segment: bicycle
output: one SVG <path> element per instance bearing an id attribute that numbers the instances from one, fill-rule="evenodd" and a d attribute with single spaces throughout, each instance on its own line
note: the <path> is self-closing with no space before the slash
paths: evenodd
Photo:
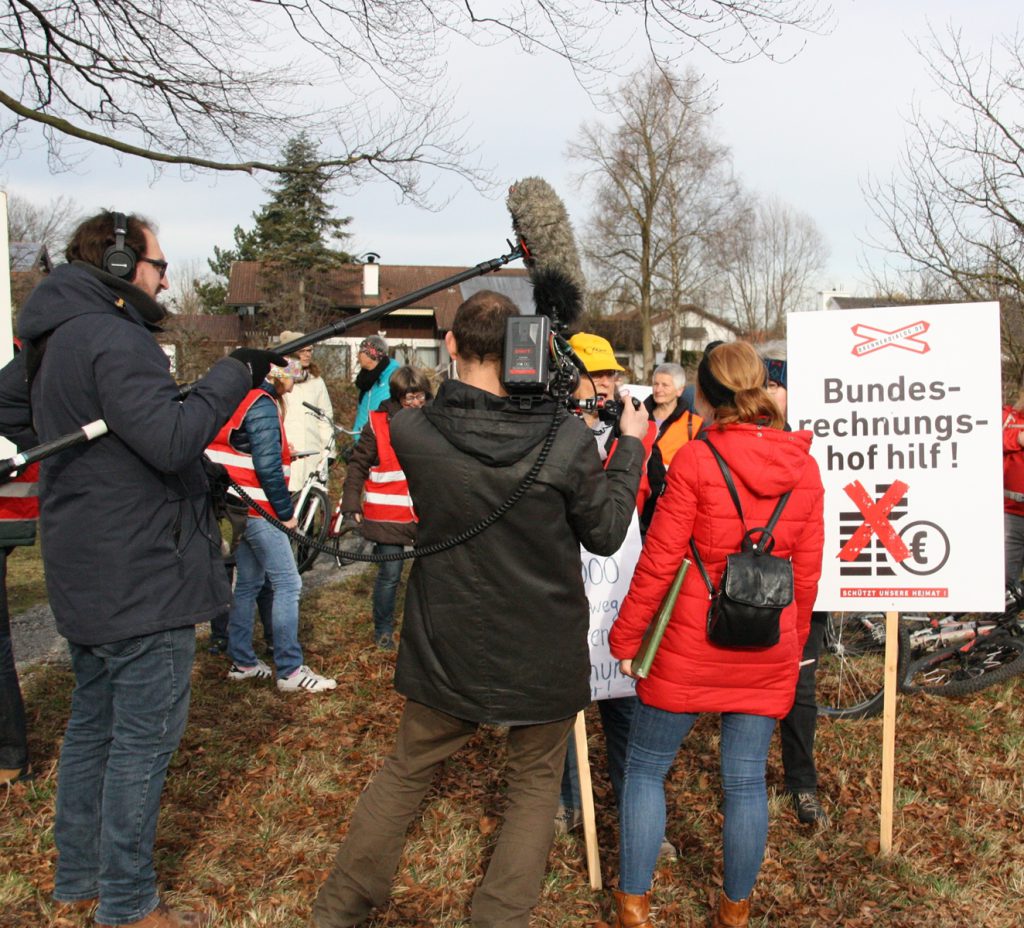
<path id="1" fill-rule="evenodd" d="M 322 543 L 326 538 L 331 510 L 328 487 L 329 468 L 337 453 L 337 436 L 343 433 L 352 434 L 334 423 L 322 409 L 310 403 L 302 401 L 309 413 L 331 426 L 332 432 L 326 446 L 318 452 L 304 452 L 294 455 L 295 459 L 319 454 L 318 464 L 309 474 L 297 494 L 294 507 L 298 533 Z M 293 538 L 290 545 L 300 574 L 312 567 L 319 553 L 318 549 Z"/>
<path id="2" fill-rule="evenodd" d="M 1016 584 L 1008 587 L 1004 612 L 993 614 L 900 615 L 898 628 L 899 640 L 897 690 L 908 695 L 923 693 L 951 697 L 974 693 L 1024 672 L 1024 626 L 1019 615 L 1024 604 L 1024 588 Z M 882 612 L 832 613 L 828 615 L 817 685 L 819 714 L 836 719 L 859 719 L 877 715 L 883 707 L 885 616 Z"/>

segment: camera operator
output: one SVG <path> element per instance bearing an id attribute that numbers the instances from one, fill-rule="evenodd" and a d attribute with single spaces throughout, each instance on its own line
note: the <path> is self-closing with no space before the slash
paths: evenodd
<path id="1" fill-rule="evenodd" d="M 500 520 L 465 543 L 416 561 L 410 575 L 395 686 L 407 699 L 393 751 L 357 803 L 344 844 L 314 906 L 313 921 L 320 928 L 358 925 L 387 900 L 409 825 L 442 763 L 469 740 L 480 724 L 509 725 L 507 774 L 509 803 L 488 870 L 472 899 L 471 923 L 478 928 L 525 928 L 539 893 L 550 846 L 567 739 L 576 713 L 589 703 L 588 608 L 579 566 L 581 541 L 591 551 L 610 554 L 619 547 L 632 518 L 644 452 L 640 439 L 647 431 L 646 414 L 626 405 L 617 452 L 604 470 L 588 429 L 545 397 L 528 407 L 506 397 L 501 364 L 507 319 L 519 313 L 510 299 L 482 290 L 460 305 L 445 342 L 462 380 L 444 382 L 432 406 L 399 411 L 391 424 L 392 441 L 420 518 L 419 545 L 454 537 L 495 510 L 514 492 L 537 459 L 555 414 L 564 416 L 538 478 Z"/>
<path id="2" fill-rule="evenodd" d="M 104 211 L 82 222 L 72 235 L 62 264 L 36 287 L 19 314 L 18 329 L 26 350 L 0 373 L 3 433 L 34 422 L 40 440 L 49 441 L 102 418 L 110 432 L 42 461 L 40 485 L 40 522 L 47 591 L 59 632 L 67 639 L 76 683 L 59 766 L 54 835 L 58 853 L 54 897 L 81 910 L 98 903 L 96 925 L 197 928 L 206 922 L 199 914 L 174 911 L 159 903 L 152 853 L 161 793 L 168 765 L 186 724 L 197 625 L 223 611 L 231 600 L 202 460 L 203 450 L 250 389 L 262 381 L 275 354 L 242 348 L 218 362 L 183 401 L 168 368 L 168 358 L 152 336 L 166 313 L 156 299 L 168 286 L 168 264 L 151 225 L 139 217 Z"/>

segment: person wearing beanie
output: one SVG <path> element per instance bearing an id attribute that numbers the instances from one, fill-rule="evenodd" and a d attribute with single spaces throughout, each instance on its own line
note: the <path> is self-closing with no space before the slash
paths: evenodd
<path id="1" fill-rule="evenodd" d="M 827 612 L 813 612 L 798 677 L 795 701 L 791 710 L 781 721 L 779 726 L 785 787 L 790 796 L 799 821 L 803 824 L 825 827 L 829 826 L 829 817 L 818 796 L 818 778 L 814 757 L 814 749 L 818 709 L 816 697 L 816 674 L 827 621 Z M 767 391 L 779 408 L 783 418 L 787 418 L 788 403 L 787 348 L 784 339 L 761 344 L 758 349 L 766 368 Z"/>
<path id="2" fill-rule="evenodd" d="M 360 433 L 368 420 L 370 412 L 375 410 L 390 397 L 390 378 L 398 370 L 399 364 L 388 356 L 388 343 L 381 335 L 369 335 L 360 342 L 357 355 L 360 370 L 355 380 L 359 395 L 357 411 L 353 429 L 356 433 Z"/>
<path id="3" fill-rule="evenodd" d="M 293 388 L 285 398 L 284 409 L 284 426 L 293 454 L 304 454 L 325 451 L 332 437 L 332 430 L 329 424 L 312 414 L 303 404 L 308 403 L 322 410 L 329 419 L 333 419 L 333 409 L 327 386 L 319 368 L 313 359 L 313 346 L 308 346 L 291 353 L 289 357 L 298 360 L 300 367 L 293 381 Z M 288 489 L 293 493 L 300 490 L 309 474 L 319 466 L 320 457 L 316 454 L 292 460 Z M 282 331 L 276 344 L 283 345 L 302 337 L 304 333 L 295 331 Z"/>

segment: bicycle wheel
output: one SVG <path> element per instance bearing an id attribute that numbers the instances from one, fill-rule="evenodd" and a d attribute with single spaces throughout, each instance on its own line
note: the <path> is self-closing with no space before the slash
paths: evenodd
<path id="1" fill-rule="evenodd" d="M 966 644 L 927 654 L 908 662 L 902 678 L 901 688 L 907 693 L 926 693 L 951 697 L 974 693 L 1024 672 L 1024 639 L 1016 637 L 1001 629 L 974 639 Z"/>
<path id="2" fill-rule="evenodd" d="M 303 534 L 317 541 L 323 541 L 326 536 L 329 507 L 329 501 L 325 491 L 314 486 L 309 492 L 300 511 L 296 515 L 298 523 L 298 530 Z M 307 571 L 314 563 L 319 553 L 316 548 L 292 539 L 292 547 L 299 573 Z"/>
<path id="3" fill-rule="evenodd" d="M 819 715 L 840 719 L 858 719 L 876 716 L 882 709 L 884 681 L 885 620 L 884 613 L 846 612 L 829 612 L 827 620 L 825 636 L 816 677 L 816 690 Z"/>

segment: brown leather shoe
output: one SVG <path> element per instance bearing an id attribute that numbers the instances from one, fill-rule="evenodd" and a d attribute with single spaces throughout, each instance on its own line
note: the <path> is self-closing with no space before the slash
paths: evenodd
<path id="1" fill-rule="evenodd" d="M 88 913 L 97 905 L 98 899 L 95 897 L 89 899 L 64 902 L 56 902 L 55 907 L 55 912 L 60 915 L 79 913 Z"/>
<path id="2" fill-rule="evenodd" d="M 615 917 L 612 924 L 612 928 L 653 928 L 649 918 L 650 914 L 650 892 L 640 895 L 631 895 L 615 890 L 613 894 L 616 911 Z"/>
<path id="3" fill-rule="evenodd" d="M 33 775 L 29 766 L 18 768 L 6 768 L 0 769 L 0 786 L 6 785 L 10 785 L 32 779 Z"/>
<path id="4" fill-rule="evenodd" d="M 750 904 L 748 898 L 737 902 L 730 900 L 723 891 L 719 898 L 718 908 L 711 922 L 711 928 L 748 928 Z"/>
<path id="5" fill-rule="evenodd" d="M 172 909 L 161 903 L 158 907 L 142 919 L 119 927 L 122 928 L 208 928 L 210 922 L 205 914 L 194 912 L 188 912 Z M 96 928 L 114 928 L 104 923 L 96 921 Z"/>

